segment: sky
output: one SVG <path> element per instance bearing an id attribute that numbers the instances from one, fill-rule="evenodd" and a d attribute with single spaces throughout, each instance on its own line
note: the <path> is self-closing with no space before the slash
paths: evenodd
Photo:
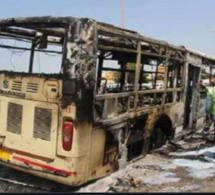
<path id="1" fill-rule="evenodd" d="M 215 57 L 215 0 L 124 0 L 125 14 L 125 27 L 128 29 L 134 30 L 144 35 L 154 38 L 167 41 L 170 43 L 181 46 L 182 45 Z M 117 26 L 121 26 L 120 0 L 1 0 L 0 13 L 0 18 L 39 16 L 61 16 L 88 17 L 100 21 L 112 24 Z"/>

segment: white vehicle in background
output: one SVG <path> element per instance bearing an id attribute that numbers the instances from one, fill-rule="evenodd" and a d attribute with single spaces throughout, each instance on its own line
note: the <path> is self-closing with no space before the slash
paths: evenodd
<path id="1" fill-rule="evenodd" d="M 164 87 L 164 82 L 162 81 L 157 81 L 156 85 L 156 89 L 163 89 Z"/>
<path id="2" fill-rule="evenodd" d="M 147 83 L 143 83 L 142 85 L 142 89 L 153 89 L 153 85 L 155 85 L 151 82 Z M 156 84 L 156 89 L 160 89 L 164 88 L 164 82 L 162 81 L 157 81 Z"/>
<path id="3" fill-rule="evenodd" d="M 204 79 L 203 78 L 202 83 L 204 86 L 208 86 L 209 84 L 209 79 Z"/>
<path id="4" fill-rule="evenodd" d="M 142 89 L 143 89 L 147 90 L 148 88 L 148 90 L 153 88 L 153 86 L 151 82 L 149 83 L 142 83 Z"/>

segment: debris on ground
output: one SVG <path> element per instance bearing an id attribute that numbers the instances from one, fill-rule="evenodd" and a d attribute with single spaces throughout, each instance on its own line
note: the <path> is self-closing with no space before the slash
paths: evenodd
<path id="1" fill-rule="evenodd" d="M 208 137 L 207 139 L 200 134 L 196 134 L 194 135 L 189 135 L 184 141 L 179 141 L 175 144 L 169 143 L 161 148 L 154 150 L 144 158 L 130 164 L 124 169 L 110 175 L 98 181 L 85 189 L 80 190 L 79 192 L 201 192 L 201 190 L 207 189 L 207 180 L 209 181 L 215 177 L 215 148 L 213 143 L 212 145 L 213 140 Z M 209 182 L 211 191 L 207 190 L 212 193 L 214 188 L 212 182 Z M 97 186 L 96 191 L 92 190 Z M 101 189 L 101 182 L 103 186 Z M 105 184 L 107 188 L 104 188 Z"/>

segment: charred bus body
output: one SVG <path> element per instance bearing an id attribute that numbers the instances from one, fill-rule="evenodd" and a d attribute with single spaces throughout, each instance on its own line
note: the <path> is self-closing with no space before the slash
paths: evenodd
<path id="1" fill-rule="evenodd" d="M 168 43 L 143 36 L 135 32 L 85 18 L 59 17 L 33 17 L 31 18 L 16 18 L 0 20 L 0 49 L 12 52 L 23 51 L 29 51 L 27 67 L 25 71 L 9 71 L 4 69 L 4 65 L 1 61 L 0 82 L 0 163 L 4 165 L 67 185 L 78 186 L 91 180 L 105 176 L 125 166 L 132 159 L 145 155 L 152 149 L 160 147 L 165 144 L 167 140 L 181 139 L 189 132 L 201 127 L 201 123 L 204 113 L 200 111 L 204 106 L 205 93 L 199 93 L 195 84 L 201 79 L 203 67 L 210 69 L 211 75 L 215 59 L 183 47 L 178 47 Z M 34 65 L 36 52 L 60 55 L 60 63 L 59 73 L 52 74 L 52 64 L 46 63 L 48 73 L 36 73 Z M 115 72 L 114 80 L 117 84 L 117 88 L 113 91 L 107 89 L 107 79 L 102 76 L 105 71 Z M 163 88 L 157 90 L 156 83 L 163 79 Z M 147 77 L 152 84 L 151 88 L 144 88 Z M 61 48 L 57 50 L 50 49 L 49 45 Z M 18 46 L 12 41 L 25 43 Z M 0 58 L 5 57 L 0 52 Z M 23 46 L 30 43 L 29 47 Z M 3 43 L 4 40 L 10 40 Z"/>

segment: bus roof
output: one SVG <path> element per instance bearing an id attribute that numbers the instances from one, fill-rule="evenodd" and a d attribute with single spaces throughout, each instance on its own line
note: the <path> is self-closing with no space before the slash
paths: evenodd
<path id="1" fill-rule="evenodd" d="M 142 40 L 143 42 L 161 45 L 163 46 L 172 48 L 172 49 L 184 52 L 188 52 L 194 55 L 214 61 L 213 65 L 214 63 L 215 65 L 215 57 L 210 56 L 205 54 L 186 47 L 184 46 L 177 46 L 166 41 L 153 38 L 140 34 L 138 32 L 123 28 L 119 27 L 109 24 L 97 21 L 93 19 L 87 18 L 83 18 L 69 17 L 71 16 L 65 17 L 44 16 L 39 16 L 41 17 L 24 17 L 6 18 L 0 19 L 0 26 L 19 26 L 28 25 L 29 27 L 33 25 L 40 24 L 48 24 L 51 26 L 52 24 L 61 26 L 70 24 L 74 22 L 74 21 L 83 20 L 88 20 L 95 21 L 97 24 L 98 31 L 103 31 L 110 32 L 117 35 L 118 36 L 126 37 L 132 39 L 138 40 Z"/>

